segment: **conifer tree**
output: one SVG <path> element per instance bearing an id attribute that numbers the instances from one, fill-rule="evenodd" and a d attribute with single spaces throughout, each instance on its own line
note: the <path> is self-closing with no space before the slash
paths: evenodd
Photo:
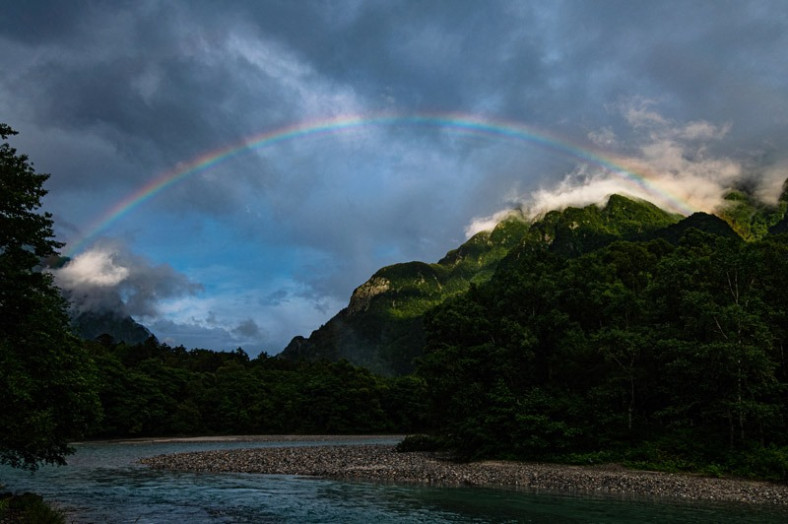
<path id="1" fill-rule="evenodd" d="M 0 124 L 0 226 L 0 463 L 34 470 L 40 463 L 65 463 L 69 440 L 84 431 L 100 414 L 92 363 L 77 340 L 71 333 L 64 300 L 53 282 L 52 275 L 42 270 L 42 260 L 55 256 L 62 245 L 54 239 L 52 214 L 40 212 L 41 200 L 46 193 L 43 185 L 50 175 L 36 173 L 27 156 L 16 152 L 6 140 L 17 133 L 7 125 Z"/>

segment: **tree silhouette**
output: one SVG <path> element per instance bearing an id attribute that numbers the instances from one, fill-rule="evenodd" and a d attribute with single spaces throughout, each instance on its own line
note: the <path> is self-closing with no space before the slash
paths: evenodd
<path id="1" fill-rule="evenodd" d="M 52 215 L 39 212 L 42 197 L 48 192 L 42 187 L 49 175 L 36 173 L 26 155 L 18 154 L 7 142 L 8 137 L 17 133 L 8 126 L 0 123 L 0 216 L 0 371 L 0 463 L 34 470 L 41 462 L 63 464 L 69 450 L 68 441 L 86 429 L 100 414 L 91 362 L 70 330 L 64 301 L 50 274 L 42 270 L 42 260 L 56 255 L 61 244 L 54 240 Z"/>

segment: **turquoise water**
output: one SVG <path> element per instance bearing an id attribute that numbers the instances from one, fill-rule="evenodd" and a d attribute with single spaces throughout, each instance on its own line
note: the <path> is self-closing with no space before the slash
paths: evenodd
<path id="1" fill-rule="evenodd" d="M 134 443 L 80 443 L 66 468 L 45 467 L 33 474 L 0 467 L 0 481 L 13 491 L 35 491 L 68 511 L 68 521 L 76 523 L 297 523 L 427 523 L 590 522 L 601 523 L 636 522 L 788 522 L 788 512 L 769 507 L 728 504 L 669 503 L 646 500 L 631 500 L 517 492 L 509 490 L 437 487 L 339 481 L 280 475 L 179 473 L 153 470 L 135 463 L 140 457 L 184 451 L 291 445 L 311 445 L 315 442 L 244 442 Z M 387 442 L 364 440 L 368 443 Z"/>

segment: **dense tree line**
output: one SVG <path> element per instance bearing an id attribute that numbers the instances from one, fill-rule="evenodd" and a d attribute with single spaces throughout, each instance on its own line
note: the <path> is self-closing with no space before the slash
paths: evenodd
<path id="1" fill-rule="evenodd" d="M 788 235 L 774 235 L 757 242 L 745 242 L 737 237 L 712 235 L 689 227 L 676 244 L 660 239 L 613 243 L 575 256 L 559 253 L 545 245 L 526 244 L 509 255 L 491 281 L 435 309 L 427 320 L 428 346 L 419 371 L 429 385 L 431 420 L 443 441 L 467 457 L 550 458 L 564 460 L 614 459 L 668 467 L 742 472 L 788 479 L 788 369 L 785 354 L 788 324 Z"/>
<path id="2" fill-rule="evenodd" d="M 187 350 L 181 346 L 174 348 L 150 338 L 145 344 L 131 345 L 113 342 L 110 337 L 102 337 L 85 345 L 97 369 L 100 400 L 104 414 L 88 434 L 93 437 L 114 437 L 211 434 L 310 433 L 395 433 L 416 431 L 423 428 L 425 385 L 423 380 L 413 377 L 384 378 L 345 362 L 292 362 L 262 354 L 253 360 L 241 349 L 231 352 L 220 352 L 202 349 Z"/>

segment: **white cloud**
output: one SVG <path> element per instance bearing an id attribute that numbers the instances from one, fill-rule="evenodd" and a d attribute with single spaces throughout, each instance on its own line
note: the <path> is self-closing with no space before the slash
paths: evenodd
<path id="1" fill-rule="evenodd" d="M 777 203 L 780 195 L 788 182 L 788 163 L 782 163 L 769 167 L 763 174 L 760 184 L 756 191 L 756 196 L 766 203 L 773 205 Z"/>
<path id="2" fill-rule="evenodd" d="M 274 354 L 282 350 L 295 334 L 306 334 L 325 322 L 346 304 L 346 300 L 323 299 L 316 303 L 313 293 L 296 282 L 283 283 L 279 281 L 278 285 L 287 285 L 289 290 L 278 295 L 278 301 L 268 303 L 262 298 L 273 293 L 266 283 L 250 284 L 243 290 L 233 288 L 207 296 L 185 296 L 163 302 L 160 308 L 160 317 L 148 326 L 160 340 L 172 344 L 182 344 L 187 347 L 201 347 L 218 350 L 230 350 L 241 347 L 253 355 L 263 351 Z"/>
<path id="3" fill-rule="evenodd" d="M 524 207 L 528 215 L 533 218 L 552 210 L 561 209 L 572 206 L 579 207 L 604 202 L 611 194 L 622 194 L 640 198 L 646 198 L 644 194 L 628 186 L 624 180 L 616 178 L 606 171 L 600 169 L 595 171 L 588 172 L 590 168 L 586 165 L 579 167 L 577 171 L 567 175 L 558 185 L 550 189 L 543 188 L 534 191 L 524 203 Z"/>
<path id="4" fill-rule="evenodd" d="M 704 121 L 695 121 L 678 128 L 678 137 L 691 140 L 698 140 L 721 139 L 730 131 L 731 125 L 727 124 L 722 126 L 716 126 Z"/>
<path id="5" fill-rule="evenodd" d="M 155 317 L 159 315 L 162 303 L 172 298 L 194 293 L 202 287 L 165 264 L 155 265 L 146 258 L 133 254 L 124 246 L 118 242 L 103 241 L 77 256 L 62 268 L 53 271 L 57 285 L 66 292 L 74 308 L 81 312 L 88 311 L 110 311 L 125 315 Z"/>
<path id="6" fill-rule="evenodd" d="M 597 131 L 592 131 L 588 133 L 588 138 L 598 147 L 604 149 L 609 149 L 617 144 L 617 138 L 613 130 L 607 127 Z"/>
<path id="7" fill-rule="evenodd" d="M 638 98 L 625 104 L 623 111 L 624 116 L 626 120 L 633 128 L 648 127 L 655 125 L 663 125 L 668 123 L 662 115 L 652 109 L 657 101 L 643 98 Z"/>
<path id="8" fill-rule="evenodd" d="M 116 260 L 116 252 L 107 245 L 81 254 L 76 257 L 63 268 L 56 273 L 59 285 L 67 289 L 72 289 L 80 287 L 114 287 L 124 281 L 129 275 L 129 268 L 119 264 Z"/>
<path id="9" fill-rule="evenodd" d="M 674 122 L 653 109 L 654 102 L 639 100 L 621 109 L 624 119 L 632 126 L 635 133 L 629 142 L 618 144 L 630 153 L 616 155 L 604 154 L 609 164 L 581 164 L 554 186 L 540 188 L 520 198 L 521 204 L 529 216 L 534 217 L 551 210 L 604 202 L 611 194 L 622 194 L 649 201 L 670 211 L 686 214 L 696 211 L 712 212 L 722 203 L 724 194 L 750 175 L 741 161 L 713 152 L 716 144 L 728 135 L 731 129 L 730 123 L 721 125 L 699 120 L 683 123 Z M 755 177 L 755 194 L 766 202 L 774 203 L 788 174 L 785 164 L 769 167 L 763 176 Z M 494 227 L 495 223 L 507 215 L 505 210 L 490 216 L 474 219 L 466 229 L 467 234 Z M 598 145 L 615 145 L 619 142 L 608 127 L 590 134 L 589 138 Z"/>
<path id="10" fill-rule="evenodd" d="M 518 210 L 506 209 L 497 212 L 490 216 L 474 218 L 470 224 L 465 229 L 466 238 L 469 238 L 480 232 L 487 231 L 492 231 L 496 225 L 508 217 L 514 215 L 522 215 Z"/>

